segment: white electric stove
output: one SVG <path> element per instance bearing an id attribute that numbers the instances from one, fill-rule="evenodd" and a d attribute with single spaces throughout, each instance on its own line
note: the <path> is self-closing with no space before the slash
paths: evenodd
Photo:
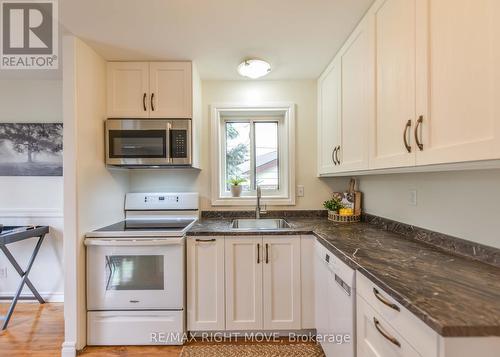
<path id="1" fill-rule="evenodd" d="M 125 204 L 125 220 L 86 234 L 85 244 L 87 248 L 87 277 L 88 345 L 127 345 L 182 344 L 182 338 L 185 330 L 184 307 L 185 273 L 184 269 L 185 245 L 185 234 L 198 218 L 198 193 L 131 193 L 126 195 Z"/>

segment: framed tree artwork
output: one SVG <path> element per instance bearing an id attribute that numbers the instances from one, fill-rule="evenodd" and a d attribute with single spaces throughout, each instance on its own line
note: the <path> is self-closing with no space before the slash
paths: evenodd
<path id="1" fill-rule="evenodd" d="M 63 170 L 62 160 L 63 146 L 63 123 L 0 123 L 0 176 L 62 176 Z"/>

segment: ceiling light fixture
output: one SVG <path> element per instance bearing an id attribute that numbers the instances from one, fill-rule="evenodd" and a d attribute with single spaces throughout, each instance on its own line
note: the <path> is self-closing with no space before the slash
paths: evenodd
<path id="1" fill-rule="evenodd" d="M 238 72 L 241 76 L 247 77 L 252 79 L 256 79 L 266 75 L 271 71 L 271 67 L 269 63 L 265 61 L 257 59 L 249 59 L 242 62 L 237 68 Z"/>

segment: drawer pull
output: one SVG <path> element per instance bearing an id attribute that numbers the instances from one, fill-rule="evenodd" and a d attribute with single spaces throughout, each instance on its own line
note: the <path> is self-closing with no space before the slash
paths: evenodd
<path id="1" fill-rule="evenodd" d="M 400 310 L 400 308 L 395 304 L 390 302 L 383 297 L 376 288 L 373 288 L 373 292 L 376 298 L 381 302 L 387 306 L 399 312 Z"/>
<path id="2" fill-rule="evenodd" d="M 214 238 L 210 239 L 195 239 L 196 242 L 214 242 L 217 240 Z"/>
<path id="3" fill-rule="evenodd" d="M 389 341 L 395 345 L 399 347 L 401 347 L 401 345 L 399 341 L 394 337 L 390 335 L 384 331 L 383 330 L 380 325 L 380 322 L 374 317 L 373 319 L 375 327 L 380 334 Z"/>

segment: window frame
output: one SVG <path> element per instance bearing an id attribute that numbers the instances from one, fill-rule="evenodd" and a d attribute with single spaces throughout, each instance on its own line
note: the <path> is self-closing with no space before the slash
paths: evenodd
<path id="1" fill-rule="evenodd" d="M 278 154 L 280 186 L 278 190 L 262 190 L 263 202 L 272 205 L 295 205 L 295 112 L 293 103 L 272 103 L 263 105 L 231 104 L 215 104 L 211 105 L 212 159 L 212 181 L 211 186 L 212 206 L 238 206 L 255 205 L 256 190 L 246 191 L 239 197 L 232 197 L 229 191 L 225 190 L 225 171 L 226 139 L 225 126 L 226 122 L 236 122 L 241 121 L 250 122 L 253 127 L 255 122 L 278 122 Z M 255 153 L 251 153 L 251 166 L 255 159 Z M 251 134 L 251 145 L 254 146 L 253 139 Z M 255 130 L 251 126 L 251 131 Z"/>

